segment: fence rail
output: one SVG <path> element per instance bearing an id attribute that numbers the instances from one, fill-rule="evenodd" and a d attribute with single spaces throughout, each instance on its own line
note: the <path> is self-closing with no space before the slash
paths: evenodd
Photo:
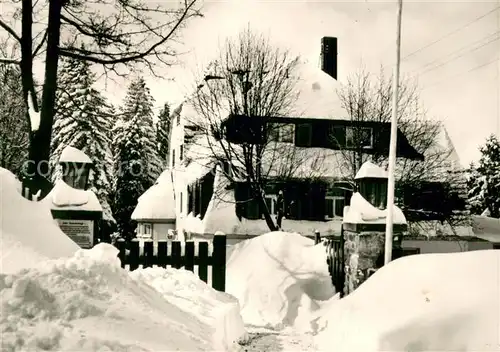
<path id="1" fill-rule="evenodd" d="M 143 242 L 143 249 L 141 252 L 141 246 L 139 241 L 135 240 L 130 243 L 130 249 L 126 250 L 126 244 L 124 240 L 118 240 L 115 244 L 119 251 L 118 257 L 120 258 L 123 269 L 128 265 L 130 271 L 136 270 L 141 266 L 145 268 L 156 266 L 165 267 L 170 266 L 177 269 L 183 268 L 190 271 L 195 272 L 194 267 L 198 266 L 198 277 L 208 284 L 209 271 L 209 267 L 211 267 L 212 273 L 212 287 L 216 290 L 223 292 L 225 291 L 226 272 L 226 235 L 215 235 L 213 239 L 213 249 L 211 254 L 209 250 L 209 242 L 177 241 L 158 241 L 156 254 L 153 241 L 147 241 Z"/>

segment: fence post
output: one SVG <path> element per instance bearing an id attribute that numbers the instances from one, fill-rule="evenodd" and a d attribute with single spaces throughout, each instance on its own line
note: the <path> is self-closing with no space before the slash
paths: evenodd
<path id="1" fill-rule="evenodd" d="M 115 245 L 119 251 L 119 252 L 118 256 L 121 262 L 121 267 L 124 268 L 125 268 L 127 258 L 126 255 L 126 244 L 125 239 L 121 238 L 118 238 L 115 244 Z"/>
<path id="2" fill-rule="evenodd" d="M 321 236 L 319 231 L 317 230 L 314 231 L 315 239 L 315 245 L 319 244 L 321 241 Z"/>
<path id="3" fill-rule="evenodd" d="M 135 238 L 130 242 L 130 252 L 129 259 L 130 271 L 136 270 L 139 266 L 140 262 L 140 257 L 139 240 Z"/>
<path id="4" fill-rule="evenodd" d="M 212 265 L 212 287 L 218 291 L 225 292 L 226 260 L 226 246 L 227 242 L 226 235 L 218 230 L 214 236 L 213 242 Z"/>

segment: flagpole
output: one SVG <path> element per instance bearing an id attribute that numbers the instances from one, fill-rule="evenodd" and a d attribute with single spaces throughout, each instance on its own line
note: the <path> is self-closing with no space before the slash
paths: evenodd
<path id="1" fill-rule="evenodd" d="M 394 203 L 395 174 L 396 158 L 397 136 L 398 99 L 399 93 L 400 58 L 401 36 L 402 5 L 402 0 L 398 0 L 397 26 L 396 39 L 396 63 L 393 78 L 393 88 L 391 126 L 389 153 L 388 178 L 387 201 L 387 211 L 385 241 L 385 257 L 384 263 L 387 264 L 392 260 L 393 233 Z"/>

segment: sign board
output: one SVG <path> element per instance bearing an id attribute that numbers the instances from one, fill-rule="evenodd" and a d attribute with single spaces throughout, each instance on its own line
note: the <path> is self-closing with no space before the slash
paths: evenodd
<path id="1" fill-rule="evenodd" d="M 57 219 L 58 224 L 61 230 L 77 244 L 84 249 L 89 249 L 93 247 L 94 241 L 94 220 L 65 220 Z"/>

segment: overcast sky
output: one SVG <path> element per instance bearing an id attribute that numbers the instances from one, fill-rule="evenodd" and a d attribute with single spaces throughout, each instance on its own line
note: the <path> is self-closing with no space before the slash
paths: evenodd
<path id="1" fill-rule="evenodd" d="M 500 134 L 500 64 L 499 60 L 500 50 L 500 2 L 418 1 L 405 1 L 403 11 L 402 50 L 402 74 L 418 77 L 423 102 L 429 110 L 429 114 L 445 121 L 446 126 L 464 165 L 479 157 L 478 147 L 490 133 Z M 172 83 L 150 79 L 150 88 L 159 105 L 166 101 L 178 101 L 186 92 L 186 72 L 191 72 L 214 56 L 220 41 L 229 35 L 233 35 L 250 23 L 251 27 L 270 35 L 272 40 L 300 55 L 315 64 L 319 63 L 320 39 L 324 36 L 335 36 L 339 39 L 338 59 L 339 78 L 341 82 L 362 64 L 376 73 L 381 65 L 388 65 L 389 70 L 395 59 L 396 2 L 383 1 L 319 1 L 315 2 L 297 1 L 276 1 L 235 0 L 229 1 L 209 2 L 205 4 L 205 18 L 193 21 L 184 31 L 183 38 L 189 53 L 182 57 L 185 65 L 167 70 L 166 75 L 177 80 Z"/>
<path id="2" fill-rule="evenodd" d="M 418 78 L 422 100 L 431 115 L 444 121 L 450 136 L 454 143 L 463 165 L 479 158 L 478 148 L 492 132 L 500 135 L 500 0 L 492 0 L 488 2 L 438 1 L 416 1 L 404 0 L 402 39 L 402 74 Z M 215 56 L 220 42 L 249 25 L 254 29 L 263 32 L 273 41 L 319 66 L 320 40 L 324 35 L 338 37 L 338 60 L 339 82 L 343 81 L 363 65 L 369 70 L 377 73 L 381 64 L 392 70 L 395 56 L 396 1 L 337 1 L 333 0 L 315 1 L 294 0 L 278 1 L 237 0 L 217 1 L 204 0 L 204 18 L 196 19 L 189 23 L 183 32 L 184 51 L 189 52 L 179 58 L 184 64 L 163 70 L 162 74 L 171 81 L 147 77 L 148 83 L 157 103 L 157 110 L 166 102 L 179 102 L 193 84 L 189 79 L 194 71 L 203 67 L 205 63 Z M 128 82 L 108 83 L 107 93 L 114 103 L 121 103 Z"/>

